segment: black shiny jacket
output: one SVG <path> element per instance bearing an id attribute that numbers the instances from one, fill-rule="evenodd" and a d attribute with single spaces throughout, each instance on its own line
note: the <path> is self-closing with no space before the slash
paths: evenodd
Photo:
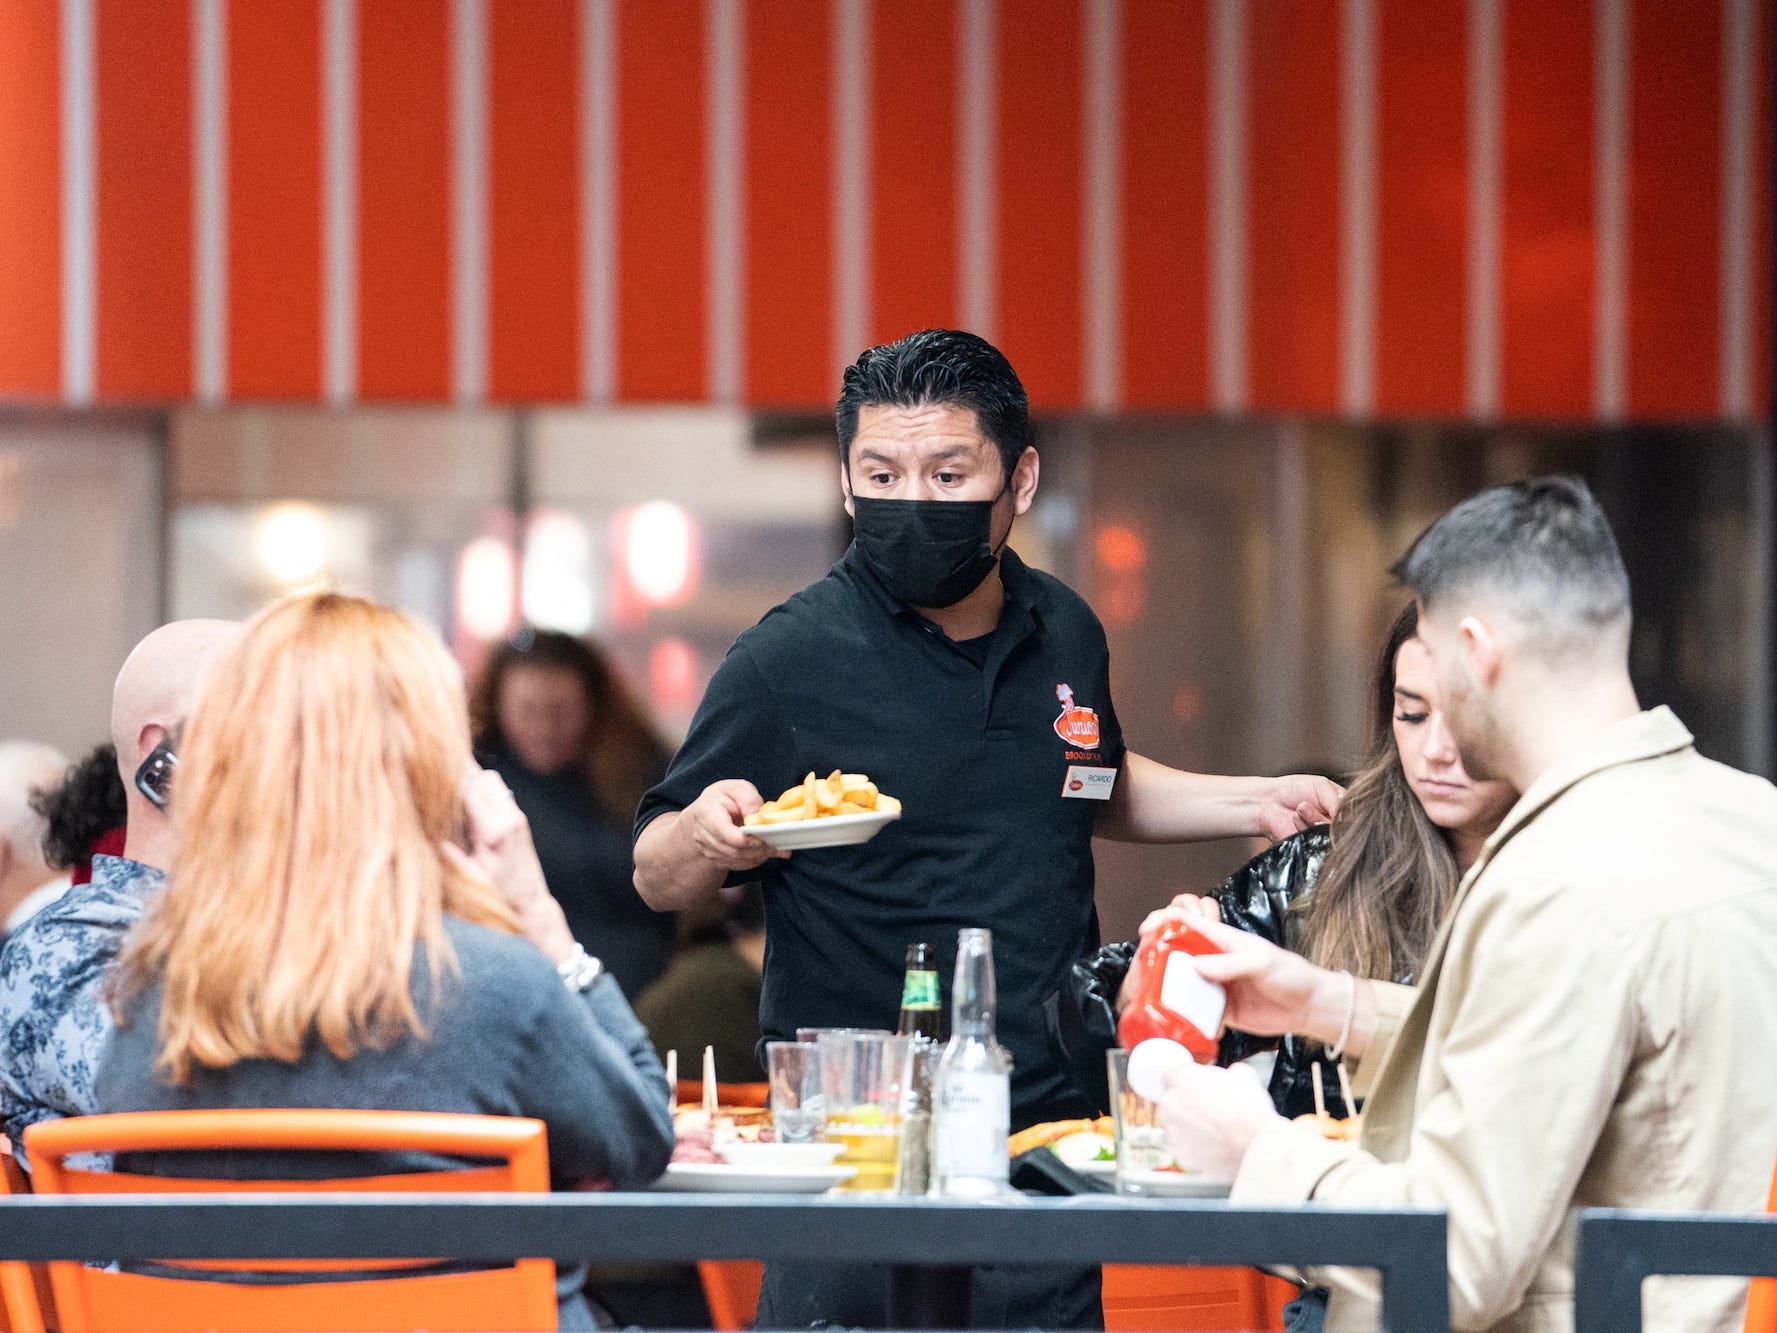
<path id="1" fill-rule="evenodd" d="M 1215 891 L 1223 922 L 1293 950 L 1300 933 L 1300 915 L 1289 910 L 1292 902 L 1310 889 L 1330 848 L 1330 829 L 1323 824 L 1280 842 L 1241 867 Z M 1075 963 L 1052 1009 L 1057 1038 L 1084 1093 L 1096 1106 L 1109 1107 L 1105 1053 L 1117 1044 L 1115 1001 L 1137 948 L 1134 940 L 1103 945 L 1095 955 Z M 1261 1038 L 1229 1029 L 1221 1040 L 1218 1063 L 1227 1065 L 1266 1050 L 1278 1050 L 1269 1091 L 1279 1112 L 1289 1118 L 1314 1111 L 1311 1066 L 1320 1062 L 1328 1108 L 1336 1117 L 1345 1115 L 1336 1068 L 1319 1055 L 1319 1047 L 1294 1037 Z"/>

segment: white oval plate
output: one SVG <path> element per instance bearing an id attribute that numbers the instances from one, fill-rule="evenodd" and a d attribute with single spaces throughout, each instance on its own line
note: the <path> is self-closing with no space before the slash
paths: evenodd
<path id="1" fill-rule="evenodd" d="M 746 826 L 744 831 L 780 850 L 792 851 L 861 844 L 873 838 L 884 826 L 900 817 L 901 811 L 867 811 L 859 814 L 841 815 L 780 823 Z"/>
<path id="2" fill-rule="evenodd" d="M 797 1143 L 737 1142 L 716 1146 L 715 1151 L 727 1164 L 759 1171 L 770 1171 L 829 1166 L 844 1149 L 844 1144 L 821 1142 Z"/>
<path id="3" fill-rule="evenodd" d="M 1119 1179 L 1138 1185 L 1141 1195 L 1154 1197 L 1227 1198 L 1231 1192 L 1231 1183 L 1206 1180 L 1199 1175 L 1168 1171 L 1143 1171 L 1127 1173 Z"/>
<path id="4" fill-rule="evenodd" d="M 856 1167 L 835 1165 L 776 1169 L 758 1169 L 725 1164 L 670 1163 L 663 1176 L 650 1187 L 654 1191 L 686 1192 L 799 1194 L 822 1193 L 856 1174 Z"/>

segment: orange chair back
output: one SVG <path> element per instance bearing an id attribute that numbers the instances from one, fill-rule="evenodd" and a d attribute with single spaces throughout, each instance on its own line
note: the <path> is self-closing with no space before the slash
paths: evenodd
<path id="1" fill-rule="evenodd" d="M 1777 1333 L 1777 1279 L 1764 1278 L 1753 1280 L 1750 1285 L 1744 1327 L 1745 1333 Z M 1772 1186 L 1767 1205 L 1767 1212 L 1777 1213 L 1777 1171 L 1774 1171 Z"/>
<path id="2" fill-rule="evenodd" d="M 1103 1307 L 1106 1333 L 1208 1333 L 1215 1330 L 1245 1330 L 1258 1333 L 1281 1326 L 1278 1317 L 1282 1301 L 1293 1297 L 1296 1288 L 1250 1268 L 1106 1265 L 1103 1270 Z"/>
<path id="3" fill-rule="evenodd" d="M 717 1083 L 718 1104 L 723 1107 L 738 1108 L 762 1108 L 769 1105 L 769 1083 Z M 680 1079 L 676 1085 L 675 1100 L 680 1105 L 702 1106 L 703 1089 L 700 1081 Z"/>
<path id="4" fill-rule="evenodd" d="M 763 1263 L 751 1260 L 699 1261 L 698 1269 L 713 1328 L 720 1333 L 739 1333 L 753 1326 L 762 1284 Z"/>
<path id="5" fill-rule="evenodd" d="M 50 1309 L 47 1270 L 42 1266 L 13 1261 L 0 1262 L 0 1312 L 7 1333 L 43 1333 L 49 1320 L 45 1311 Z M 29 1179 L 13 1154 L 8 1140 L 0 1135 L 0 1195 L 25 1195 L 31 1192 Z"/>
<path id="6" fill-rule="evenodd" d="M 541 1121 L 505 1117 L 349 1110 L 233 1110 L 141 1113 L 84 1117 L 40 1124 L 25 1132 L 39 1194 L 406 1192 L 547 1192 L 549 1188 L 545 1128 Z M 393 1276 L 343 1281 L 257 1283 L 113 1272 L 66 1261 L 48 1265 L 63 1333 L 180 1333 L 194 1329 L 283 1333 L 325 1328 L 347 1333 L 403 1329 L 466 1330 L 498 1327 L 538 1333 L 556 1329 L 554 1266 L 549 1260 L 521 1259 L 507 1266 L 466 1272 L 412 1273 L 427 1261 L 355 1259 L 340 1260 L 178 1261 L 182 1269 L 289 1273 L 388 1272 Z M 65 1160 L 75 1154 L 172 1153 L 218 1150 L 413 1152 L 488 1160 L 486 1165 L 455 1170 L 321 1180 L 230 1180 L 177 1178 L 70 1169 Z"/>

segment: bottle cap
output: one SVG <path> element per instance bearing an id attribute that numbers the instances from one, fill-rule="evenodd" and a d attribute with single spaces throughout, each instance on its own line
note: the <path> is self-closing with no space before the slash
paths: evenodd
<path id="1" fill-rule="evenodd" d="M 1146 1100 L 1157 1102 L 1165 1095 L 1167 1075 L 1174 1069 L 1192 1065 L 1194 1061 L 1189 1051 L 1181 1044 L 1166 1038 L 1148 1038 L 1135 1046 L 1128 1056 L 1126 1079 L 1128 1087 Z"/>

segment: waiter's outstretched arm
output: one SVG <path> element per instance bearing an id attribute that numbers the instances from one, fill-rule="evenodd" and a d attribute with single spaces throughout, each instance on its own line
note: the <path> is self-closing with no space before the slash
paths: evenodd
<path id="1" fill-rule="evenodd" d="M 712 784 L 686 809 L 662 814 L 647 825 L 634 843 L 635 887 L 645 902 L 657 911 L 683 910 L 713 899 L 731 872 L 753 870 L 774 856 L 787 857 L 745 831 L 741 820 L 762 806 L 762 798 L 752 783 L 730 778 Z"/>
<path id="2" fill-rule="evenodd" d="M 1334 817 L 1344 791 L 1330 780 L 1312 775 L 1293 775 L 1277 778 L 1229 777 L 1186 773 L 1129 751 L 1096 835 L 1116 841 L 1147 843 L 1191 842 L 1243 836 L 1264 837 L 1276 841 Z"/>

